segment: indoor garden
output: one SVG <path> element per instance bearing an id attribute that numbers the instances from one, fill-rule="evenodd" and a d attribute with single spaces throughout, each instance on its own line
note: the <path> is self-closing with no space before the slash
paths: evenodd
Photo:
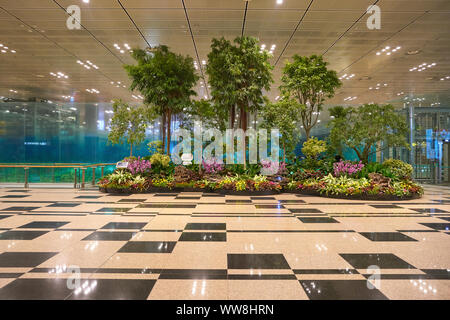
<path id="1" fill-rule="evenodd" d="M 239 37 L 232 42 L 224 39 L 213 39 L 208 59 L 203 66 L 198 66 L 190 57 L 172 53 L 167 46 L 133 50 L 132 55 L 137 64 L 124 66 L 132 82 L 130 89 L 138 91 L 143 97 L 144 103 L 139 106 L 132 106 L 120 100 L 114 102 L 109 137 L 110 144 L 129 144 L 130 156 L 121 160 L 121 166 L 98 182 L 101 191 L 113 193 L 163 192 L 170 191 L 217 192 L 231 194 L 271 194 L 284 192 L 357 199 L 388 200 L 421 197 L 423 188 L 412 180 L 412 166 L 400 160 L 388 159 L 380 163 L 374 160 L 377 153 L 389 147 L 409 147 L 406 140 L 408 130 L 405 119 L 390 105 L 367 104 L 356 107 L 337 106 L 329 109 L 329 137 L 321 140 L 311 135 L 311 131 L 317 124 L 325 101 L 333 96 L 341 83 L 335 71 L 329 69 L 322 57 L 314 55 L 307 57 L 294 55 L 291 61 L 286 61 L 282 72 L 279 98 L 273 103 L 265 96 L 273 83 L 271 53 L 259 46 L 257 38 Z M 254 128 L 278 129 L 280 150 L 277 171 L 267 175 L 265 169 L 273 167 L 270 158 L 260 158 L 258 163 L 250 163 L 249 138 L 243 138 L 242 164 L 231 164 L 221 157 L 222 153 L 202 158 L 201 163 L 184 162 L 177 165 L 172 160 L 173 145 L 175 129 L 184 129 L 194 133 L 196 121 L 200 121 L 205 128 L 224 132 L 228 129 L 247 131 Z M 148 153 L 133 155 L 133 147 L 144 143 L 146 128 L 157 120 L 160 127 L 161 141 L 149 143 Z M 204 73 L 208 78 L 209 96 L 196 100 L 194 88 L 199 80 L 204 87 Z M 350 150 L 355 155 L 352 159 L 344 159 Z M 296 147 L 301 148 L 301 158 L 295 152 Z M 177 118 L 177 127 L 173 128 L 173 117 Z M 192 157 L 192 150 L 183 154 Z M 197 71 L 203 67 L 200 77 Z"/>

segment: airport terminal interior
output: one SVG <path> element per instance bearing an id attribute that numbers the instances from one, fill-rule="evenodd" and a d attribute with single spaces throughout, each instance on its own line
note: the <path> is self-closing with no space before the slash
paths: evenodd
<path id="1" fill-rule="evenodd" d="M 0 0 L 0 300 L 121 300 L 399 300 L 450 300 L 450 0 Z M 258 151 L 253 136 L 259 136 Z"/>

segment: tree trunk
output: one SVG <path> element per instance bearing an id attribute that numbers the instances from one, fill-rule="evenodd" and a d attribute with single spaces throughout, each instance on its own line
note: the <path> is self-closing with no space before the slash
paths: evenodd
<path id="1" fill-rule="evenodd" d="M 161 118 L 162 124 L 162 130 L 161 128 L 162 136 L 162 153 L 164 153 L 166 144 L 166 112 L 163 112 L 162 115 L 162 120 Z"/>
<path id="2" fill-rule="evenodd" d="M 231 109 L 230 120 L 230 128 L 232 129 L 234 128 L 234 124 L 236 115 L 236 110 L 234 104 Z"/>
<path id="3" fill-rule="evenodd" d="M 241 123 L 240 127 L 243 129 L 244 133 L 244 141 L 243 156 L 244 168 L 246 168 L 246 138 L 245 134 L 247 129 L 247 118 L 248 114 L 244 106 L 241 106 L 240 109 L 240 117 Z"/>
<path id="4" fill-rule="evenodd" d="M 310 136 L 310 134 L 311 128 L 307 128 L 305 127 L 304 131 L 305 129 L 306 141 L 309 140 Z"/>
<path id="5" fill-rule="evenodd" d="M 132 157 L 133 151 L 133 143 L 131 143 L 130 146 L 130 157 Z"/>
<path id="6" fill-rule="evenodd" d="M 166 152 L 169 157 L 170 155 L 170 150 L 171 132 L 171 119 L 172 113 L 171 115 L 171 110 L 168 110 L 167 115 L 167 152 Z"/>

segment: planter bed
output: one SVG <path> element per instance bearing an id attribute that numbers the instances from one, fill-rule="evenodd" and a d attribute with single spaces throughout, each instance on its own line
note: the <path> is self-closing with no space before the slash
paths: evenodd
<path id="1" fill-rule="evenodd" d="M 382 201 L 398 201 L 407 200 L 418 199 L 423 196 L 419 194 L 412 194 L 408 196 L 398 196 L 390 194 L 372 195 L 365 194 L 357 195 L 350 195 L 322 194 L 318 191 L 306 190 L 289 190 L 291 191 L 286 190 L 285 193 L 291 193 L 309 196 L 315 196 L 319 197 L 339 199 L 358 200 Z"/>
<path id="2" fill-rule="evenodd" d="M 322 194 L 317 191 L 305 190 L 291 190 L 275 191 L 271 190 L 257 191 L 245 191 L 227 190 L 223 189 L 219 190 L 214 190 L 195 188 L 183 188 L 177 187 L 172 189 L 160 187 L 153 187 L 143 191 L 137 191 L 129 189 L 103 188 L 99 188 L 99 191 L 104 193 L 119 194 L 146 193 L 163 193 L 186 192 L 208 193 L 213 194 L 215 193 L 223 195 L 258 196 L 275 195 L 285 193 L 290 193 L 308 196 L 315 196 L 329 198 L 355 200 L 385 201 L 393 201 L 417 199 L 421 198 L 421 194 L 414 194 L 407 196 L 400 196 L 383 194 L 379 195 L 370 195 L 366 194 L 358 195 L 347 195 Z"/>

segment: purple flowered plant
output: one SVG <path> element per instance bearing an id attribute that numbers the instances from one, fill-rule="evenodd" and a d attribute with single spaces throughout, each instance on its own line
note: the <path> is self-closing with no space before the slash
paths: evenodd
<path id="1" fill-rule="evenodd" d="M 223 163 L 222 163 L 215 158 L 211 158 L 202 161 L 202 165 L 205 170 L 205 172 L 209 174 L 216 173 L 217 173 L 223 170 L 224 168 Z"/>
<path id="2" fill-rule="evenodd" d="M 350 176 L 354 175 L 363 169 L 364 165 L 360 160 L 360 162 L 355 164 L 349 161 L 341 161 L 333 164 L 334 174 L 337 177 L 345 175 Z"/>
<path id="3" fill-rule="evenodd" d="M 144 174 L 148 173 L 151 169 L 151 162 L 147 160 L 142 159 L 139 157 L 135 160 L 131 161 L 128 165 L 128 169 L 133 175 L 140 174 Z"/>
<path id="4" fill-rule="evenodd" d="M 278 166 L 278 170 L 276 174 L 279 175 L 285 174 L 287 172 L 286 163 L 284 162 L 279 162 Z M 272 166 L 274 167 L 276 166 L 273 166 L 273 162 L 270 160 L 261 159 L 260 161 L 262 168 L 268 169 L 272 168 Z"/>

